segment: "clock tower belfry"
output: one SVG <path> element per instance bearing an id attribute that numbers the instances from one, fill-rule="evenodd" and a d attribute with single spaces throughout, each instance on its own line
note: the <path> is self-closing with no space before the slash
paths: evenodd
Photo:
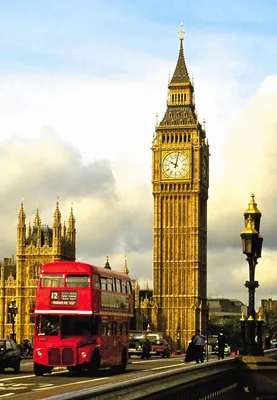
<path id="1" fill-rule="evenodd" d="M 168 85 L 167 109 L 161 122 L 156 124 L 156 134 L 152 144 L 152 189 L 154 200 L 153 278 L 154 283 L 153 292 L 153 297 L 156 313 L 152 318 L 155 329 L 162 331 L 174 343 L 185 347 L 197 328 L 205 332 L 207 327 L 207 206 L 209 179 L 209 147 L 206 139 L 205 126 L 199 123 L 194 102 L 194 88 L 186 67 L 183 44 L 184 38 L 183 26 L 181 24 L 180 35 L 180 46 L 179 55 L 175 70 L 171 80 Z"/>

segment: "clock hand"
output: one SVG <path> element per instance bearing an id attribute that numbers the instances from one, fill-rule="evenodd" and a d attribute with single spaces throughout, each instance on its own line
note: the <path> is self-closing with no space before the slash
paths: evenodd
<path id="1" fill-rule="evenodd" d="M 179 154 L 178 152 L 176 159 L 175 168 L 178 166 L 178 160 L 180 152 Z"/>

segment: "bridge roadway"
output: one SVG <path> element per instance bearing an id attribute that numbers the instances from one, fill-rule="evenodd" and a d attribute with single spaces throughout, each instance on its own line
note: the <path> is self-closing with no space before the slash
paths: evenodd
<path id="1" fill-rule="evenodd" d="M 13 400 L 35 400 L 46 398 L 57 394 L 61 394 L 86 388 L 100 385 L 103 383 L 110 383 L 114 382 L 125 381 L 135 377 L 144 376 L 155 371 L 161 372 L 170 369 L 175 369 L 184 365 L 183 357 L 179 356 L 173 356 L 167 360 L 167 358 L 153 357 L 149 360 L 142 360 L 137 357 L 132 357 L 128 366 L 124 374 L 115 374 L 109 369 L 103 370 L 98 372 L 97 376 L 91 377 L 84 372 L 78 375 L 67 371 L 67 369 L 54 369 L 53 374 L 46 374 L 42 377 L 36 377 L 33 372 L 33 364 L 32 360 L 22 360 L 21 366 L 21 370 L 19 374 L 14 374 L 13 370 L 7 369 L 4 373 L 0 374 L 0 399 L 8 399 L 9 397 Z M 187 364 L 194 366 L 195 362 Z"/>

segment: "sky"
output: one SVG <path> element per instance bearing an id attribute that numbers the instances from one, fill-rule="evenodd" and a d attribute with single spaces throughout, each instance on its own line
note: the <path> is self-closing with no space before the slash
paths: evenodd
<path id="1" fill-rule="evenodd" d="M 76 219 L 77 237 L 77 259 L 104 266 L 108 254 L 112 268 L 123 270 L 125 253 L 131 276 L 139 280 L 141 288 L 152 285 L 152 253 L 153 207 L 151 180 L 151 144 L 156 122 L 156 112 L 162 118 L 166 108 L 168 77 L 174 72 L 179 50 L 179 29 L 182 22 L 185 32 L 184 47 L 188 71 L 194 82 L 196 106 L 200 122 L 205 119 L 210 149 L 210 184 L 208 206 L 208 296 L 237 298 L 247 304 L 248 296 L 244 283 L 248 279 L 248 266 L 241 249 L 240 233 L 244 226 L 243 213 L 247 209 L 252 191 L 262 213 L 261 232 L 264 238 L 262 257 L 256 268 L 256 279 L 261 284 L 256 293 L 256 308 L 263 297 L 277 299 L 277 191 L 276 187 L 277 129 L 277 3 L 272 0 L 195 1 L 183 0 L 160 1 L 156 0 L 80 0 L 8 1 L 0 0 L 0 176 L 1 204 L 0 257 L 4 258 L 16 253 L 16 223 L 22 197 L 28 221 L 32 222 L 38 206 L 43 224 L 52 225 L 56 202 L 58 197 L 63 220 L 67 221 L 72 204 Z"/>

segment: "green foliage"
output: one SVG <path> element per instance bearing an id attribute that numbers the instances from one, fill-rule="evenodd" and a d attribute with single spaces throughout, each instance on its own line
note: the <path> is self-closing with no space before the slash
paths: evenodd
<path id="1" fill-rule="evenodd" d="M 229 318 L 222 319 L 215 315 L 211 313 L 209 320 L 209 335 L 218 335 L 222 328 L 226 337 L 226 341 L 230 346 L 232 350 L 237 350 L 241 345 L 241 333 L 240 316 L 232 316 Z M 271 338 L 277 338 L 277 310 L 265 310 L 263 315 L 264 323 L 264 334 L 270 333 Z"/>
<path id="2" fill-rule="evenodd" d="M 226 341 L 230 346 L 232 350 L 236 350 L 240 347 L 241 341 L 241 335 L 240 316 L 232 316 L 229 318 L 224 319 L 220 319 L 211 313 L 209 321 L 209 335 L 218 335 L 222 328 L 226 337 Z"/>
<path id="3" fill-rule="evenodd" d="M 273 338 L 277 338 L 277 310 L 265 310 L 263 314 L 264 324 L 264 330 L 265 334 L 269 333 L 272 339 Z"/>

